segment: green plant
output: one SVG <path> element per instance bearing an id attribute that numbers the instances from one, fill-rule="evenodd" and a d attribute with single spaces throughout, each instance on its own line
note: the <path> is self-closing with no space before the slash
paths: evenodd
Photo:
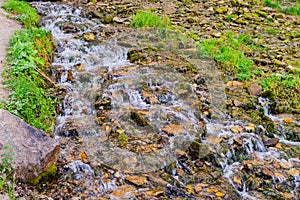
<path id="1" fill-rule="evenodd" d="M 124 133 L 122 133 L 118 135 L 118 142 L 120 146 L 125 146 L 126 145 L 128 141 L 128 136 Z"/>
<path id="2" fill-rule="evenodd" d="M 171 23 L 169 18 L 165 16 L 163 17 L 161 17 L 154 13 L 150 11 L 137 11 L 135 15 L 133 17 L 131 24 L 132 27 L 143 28 L 152 27 L 167 28 L 171 28 Z"/>
<path id="3" fill-rule="evenodd" d="M 54 106 L 56 101 L 50 96 L 49 92 L 46 92 L 48 86 L 41 75 L 38 69 L 46 69 L 52 59 L 52 48 L 53 48 L 50 35 L 47 31 L 39 29 L 23 29 L 19 31 L 16 31 L 10 40 L 10 45 L 7 52 L 7 62 L 11 67 L 7 73 L 5 82 L 11 90 L 9 101 L 5 106 L 6 109 L 23 119 L 28 123 L 47 132 L 52 132 L 54 125 L 54 119 L 56 111 Z"/>
<path id="4" fill-rule="evenodd" d="M 234 17 L 234 14 L 229 14 L 226 19 L 227 22 L 231 21 Z"/>
<path id="5" fill-rule="evenodd" d="M 39 15 L 36 12 L 29 4 L 24 1 L 12 0 L 6 0 L 3 5 L 2 8 L 6 9 L 5 10 L 14 14 L 16 14 L 16 17 L 28 28 L 36 27 L 40 19 Z"/>
<path id="6" fill-rule="evenodd" d="M 4 148 L 4 152 L 1 154 L 0 155 L 1 159 L 0 172 L 0 189 L 5 191 L 10 198 L 10 199 L 14 199 L 13 193 L 14 191 L 14 186 L 16 181 L 15 176 L 16 175 L 12 174 L 13 168 L 15 168 L 15 166 L 13 162 L 14 158 L 13 156 L 11 144 L 9 143 L 7 143 Z"/>
<path id="7" fill-rule="evenodd" d="M 268 0 L 264 0 L 265 5 L 269 7 L 276 8 L 280 11 L 285 13 L 287 14 L 296 15 L 300 15 L 300 1 L 298 1 L 294 4 L 296 5 L 289 5 L 284 7 L 286 8 L 282 8 L 280 1 L 274 1 Z"/>
<path id="8" fill-rule="evenodd" d="M 251 74 L 254 64 L 252 60 L 246 57 L 242 51 L 243 48 L 248 45 L 252 45 L 250 37 L 246 35 L 235 36 L 231 33 L 227 33 L 225 38 L 218 39 L 214 40 L 205 40 L 198 44 L 198 47 L 200 52 L 200 56 L 208 56 L 214 58 L 222 69 L 233 74 L 237 79 L 242 80 L 246 80 L 250 79 Z"/>
<path id="9" fill-rule="evenodd" d="M 274 29 L 268 29 L 265 31 L 269 34 L 276 35 L 279 31 L 280 30 L 276 29 L 272 28 Z"/>
<path id="10" fill-rule="evenodd" d="M 265 5 L 269 7 L 276 8 L 280 8 L 280 3 L 277 1 L 274 2 L 269 0 L 264 0 Z"/>
<path id="11" fill-rule="evenodd" d="M 286 14 L 296 15 L 300 15 L 300 4 L 298 3 L 297 5 L 289 7 L 290 8 L 285 8 L 284 11 Z"/>
<path id="12" fill-rule="evenodd" d="M 264 90 L 271 90 L 275 98 L 279 98 L 284 99 L 288 102 L 291 107 L 299 105 L 298 100 L 299 97 L 298 92 L 300 88 L 300 79 L 299 74 L 286 74 L 288 75 L 274 74 L 274 73 L 266 77 L 261 80 L 261 85 Z"/>

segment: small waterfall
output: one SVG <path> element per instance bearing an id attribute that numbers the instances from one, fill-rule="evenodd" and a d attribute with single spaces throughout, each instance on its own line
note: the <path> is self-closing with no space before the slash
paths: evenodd
<path id="1" fill-rule="evenodd" d="M 62 113 L 56 119 L 56 137 L 60 139 L 74 136 L 83 138 L 72 151 L 67 147 L 63 150 L 68 160 L 73 152 L 83 151 L 88 154 L 91 165 L 97 167 L 104 165 L 112 171 L 124 171 L 128 173 L 142 173 L 155 172 L 173 163 L 189 173 L 193 171 L 179 163 L 178 156 L 174 152 L 186 152 L 195 141 L 209 147 L 211 152 L 211 157 L 202 159 L 206 165 L 206 160 L 214 159 L 215 167 L 222 172 L 221 178 L 226 179 L 240 198 L 253 200 L 260 199 L 265 194 L 258 194 L 250 188 L 248 173 L 256 174 L 253 165 L 260 169 L 262 174 L 270 179 L 274 191 L 277 191 L 275 184 L 284 184 L 287 180 L 294 188 L 294 196 L 298 198 L 299 182 L 300 178 L 297 173 L 300 165 L 296 158 L 291 158 L 278 147 L 266 146 L 263 135 L 256 133 L 257 126 L 244 121 L 232 119 L 226 114 L 226 96 L 222 73 L 218 70 L 213 62 L 199 58 L 194 42 L 184 45 L 180 44 L 177 33 L 170 33 L 170 38 L 163 37 L 165 31 L 128 31 L 122 34 L 110 29 L 113 34 L 110 38 L 103 38 L 101 32 L 105 29 L 109 29 L 96 20 L 89 19 L 89 15 L 81 9 L 58 4 L 39 2 L 34 2 L 33 6 L 43 15 L 42 23 L 46 29 L 52 32 L 56 45 L 56 49 L 53 67 L 56 84 L 65 89 L 66 93 L 61 102 Z M 173 54 L 180 58 L 175 63 L 162 64 L 157 61 L 153 64 L 129 62 L 128 53 L 133 49 L 145 49 L 153 48 Z M 119 177 L 109 182 L 102 181 L 102 175 L 98 175 L 95 170 L 95 176 L 86 181 L 97 188 L 99 197 L 116 189 L 123 179 Z M 273 116 L 270 112 L 270 102 L 264 98 L 258 98 L 259 102 L 263 106 L 265 116 L 276 122 L 282 123 L 283 119 Z M 281 144 L 285 144 L 299 146 L 299 141 L 293 141 L 284 136 L 275 134 Z M 186 183 L 173 168 L 171 174 L 180 187 L 185 187 Z M 190 65 L 201 75 L 197 77 L 190 77 L 196 74 L 186 74 Z M 200 110 L 200 105 L 206 108 L 210 113 L 209 117 Z M 89 169 L 89 164 L 76 162 L 84 166 Z M 203 120 L 207 130 L 203 132 Z M 177 68 L 182 60 L 187 61 Z M 192 160 L 192 165 L 196 165 L 196 161 Z M 196 78 L 204 79 L 204 83 Z M 182 157 L 190 157 L 182 153 Z M 164 57 L 163 52 L 159 56 Z M 165 60 L 170 59 L 166 55 Z M 152 57 L 148 55 L 147 59 Z"/>

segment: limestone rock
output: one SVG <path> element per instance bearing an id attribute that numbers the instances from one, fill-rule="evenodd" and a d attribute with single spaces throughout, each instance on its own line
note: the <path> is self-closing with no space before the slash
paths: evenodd
<path id="1" fill-rule="evenodd" d="M 6 110 L 0 109 L 0 146 L 1 148 L 0 153 L 6 152 L 3 148 L 6 144 L 10 144 L 12 148 L 12 151 L 14 159 L 16 177 L 22 181 L 26 181 L 34 179 L 38 177 L 42 173 L 46 171 L 51 165 L 57 161 L 59 153 L 60 148 L 59 143 L 47 135 L 42 131 L 35 128 L 29 125 L 19 118 L 13 115 Z"/>

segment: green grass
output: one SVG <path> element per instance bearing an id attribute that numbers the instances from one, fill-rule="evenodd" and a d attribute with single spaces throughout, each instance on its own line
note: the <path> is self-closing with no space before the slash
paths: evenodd
<path id="1" fill-rule="evenodd" d="M 291 74 L 283 75 L 273 73 L 262 79 L 261 84 L 264 90 L 269 90 L 273 92 L 275 98 L 279 97 L 288 101 L 291 101 L 288 103 L 294 104 L 298 104 L 297 100 L 298 98 L 298 92 L 300 89 L 300 79 L 299 74 Z"/>
<path id="2" fill-rule="evenodd" d="M 280 3 L 277 1 L 274 2 L 270 0 L 264 0 L 266 6 L 274 8 L 280 8 Z"/>
<path id="3" fill-rule="evenodd" d="M 294 6 L 284 9 L 284 12 L 287 14 L 293 15 L 297 15 L 300 16 L 300 3 L 296 3 L 298 4 L 295 6 Z"/>
<path id="4" fill-rule="evenodd" d="M 40 19 L 39 15 L 36 12 L 29 4 L 24 1 L 12 0 L 6 0 L 3 5 L 2 8 L 6 9 L 5 10 L 14 14 L 16 14 L 16 17 L 24 24 L 26 28 L 29 28 L 36 27 Z"/>
<path id="5" fill-rule="evenodd" d="M 202 41 L 198 45 L 200 53 L 200 56 L 207 56 L 211 57 L 216 60 L 221 69 L 227 72 L 231 72 L 237 79 L 242 81 L 249 80 L 251 76 L 251 72 L 254 65 L 253 61 L 245 56 L 242 50 L 248 45 L 252 45 L 251 40 L 247 35 L 234 36 L 232 33 L 228 33 L 224 38 L 218 39 L 210 39 Z"/>
<path id="6" fill-rule="evenodd" d="M 161 17 L 150 11 L 138 11 L 133 17 L 131 24 L 132 27 L 141 28 L 155 27 L 164 28 L 171 28 L 171 23 L 169 18 L 165 16 L 163 17 Z"/>
<path id="7" fill-rule="evenodd" d="M 290 5 L 284 6 L 287 8 L 283 8 L 282 3 L 279 1 L 264 0 L 265 5 L 269 7 L 276 8 L 282 12 L 287 13 L 285 14 L 296 15 L 300 15 L 300 1 L 298 0 L 295 5 Z"/>

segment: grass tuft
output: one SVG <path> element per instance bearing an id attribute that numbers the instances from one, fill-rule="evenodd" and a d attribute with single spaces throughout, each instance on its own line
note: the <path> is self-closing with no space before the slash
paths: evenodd
<path id="1" fill-rule="evenodd" d="M 235 37 L 232 33 L 228 33 L 224 38 L 215 40 L 211 39 L 205 40 L 198 44 L 198 46 L 201 56 L 207 56 L 211 57 L 216 60 L 222 70 L 230 72 L 238 79 L 242 81 L 249 80 L 251 76 L 251 72 L 255 63 L 250 59 L 245 56 L 241 49 L 247 45 L 251 45 L 251 40 L 247 35 L 242 35 Z"/>
<path id="2" fill-rule="evenodd" d="M 171 23 L 169 18 L 165 16 L 163 17 L 161 17 L 150 11 L 138 11 L 133 17 L 131 24 L 132 27 L 141 28 L 155 27 L 164 28 L 171 28 Z"/>
<path id="3" fill-rule="evenodd" d="M 299 17 L 300 13 L 300 1 L 297 1 L 295 5 L 286 7 L 286 5 L 284 9 L 283 7 L 280 2 L 281 1 L 274 1 L 268 0 L 264 0 L 265 5 L 269 7 L 276 8 L 282 12 L 283 12 L 287 14 L 294 15 L 298 15 Z"/>

